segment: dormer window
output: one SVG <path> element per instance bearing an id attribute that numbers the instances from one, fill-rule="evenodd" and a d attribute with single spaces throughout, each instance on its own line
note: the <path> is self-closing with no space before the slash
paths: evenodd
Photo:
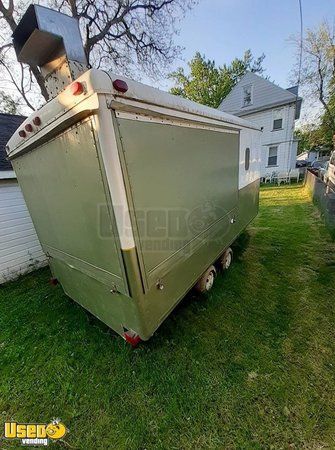
<path id="1" fill-rule="evenodd" d="M 243 86 L 242 91 L 242 96 L 243 94 L 242 101 L 242 106 L 245 107 L 252 105 L 253 101 L 253 87 L 250 83 L 250 85 Z"/>

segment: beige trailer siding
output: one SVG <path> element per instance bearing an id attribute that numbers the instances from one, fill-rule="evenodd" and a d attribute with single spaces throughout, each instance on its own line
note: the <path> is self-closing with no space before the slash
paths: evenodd
<path id="1" fill-rule="evenodd" d="M 113 91 L 110 78 L 101 71 L 89 71 L 77 81 L 85 82 L 85 92 L 74 98 L 69 91 L 65 91 L 38 111 L 42 125 L 23 141 L 17 134 L 9 141 L 8 153 L 16 171 L 43 247 L 50 256 L 51 270 L 67 294 L 124 337 L 131 332 L 146 341 L 207 268 L 212 265 L 258 212 L 258 180 L 248 183 L 243 189 L 243 207 L 240 207 L 239 175 L 240 137 L 241 129 L 255 130 L 247 122 L 149 88 L 129 81 L 129 99 Z M 165 211 L 186 211 L 186 234 L 172 227 L 172 232 L 178 231 L 184 244 L 166 249 L 166 236 L 157 236 L 158 252 L 145 249 L 146 233 L 138 213 Z M 157 226 L 153 215 L 146 223 L 155 233 Z M 252 134 L 243 142 L 252 148 Z M 104 207 L 105 214 L 101 215 L 99 205 Z M 127 238 L 130 234 L 134 239 L 134 245 Z"/>
<path id="2" fill-rule="evenodd" d="M 177 262 L 190 256 L 198 246 L 204 245 L 211 232 L 216 226 L 220 226 L 223 236 L 231 226 L 228 216 L 233 215 L 238 203 L 238 180 L 239 134 L 236 130 L 223 130 L 215 131 L 211 129 L 195 128 L 188 126 L 180 126 L 168 123 L 155 123 L 136 120 L 135 115 L 132 120 L 124 119 L 117 120 L 125 163 L 125 179 L 129 179 L 129 186 L 135 213 L 135 220 L 139 235 L 138 245 L 141 249 L 146 276 L 154 283 L 171 269 Z"/>

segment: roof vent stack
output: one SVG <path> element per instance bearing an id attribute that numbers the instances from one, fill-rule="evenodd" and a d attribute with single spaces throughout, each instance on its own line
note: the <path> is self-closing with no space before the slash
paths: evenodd
<path id="1" fill-rule="evenodd" d="M 39 66 L 42 74 L 47 92 L 51 98 L 55 97 L 71 83 L 88 69 L 87 61 L 81 37 L 78 21 L 74 18 L 64 14 L 39 5 L 30 5 L 20 21 L 13 34 L 13 41 L 18 61 L 29 64 Z"/>

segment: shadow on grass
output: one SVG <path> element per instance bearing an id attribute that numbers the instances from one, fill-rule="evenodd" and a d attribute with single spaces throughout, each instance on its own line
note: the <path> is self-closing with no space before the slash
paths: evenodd
<path id="1" fill-rule="evenodd" d="M 304 182 L 301 182 L 297 183 L 293 183 L 288 185 L 286 184 L 282 184 L 279 186 L 274 184 L 270 184 L 264 183 L 260 185 L 260 189 L 261 191 L 272 190 L 276 190 L 280 191 L 281 190 L 294 190 L 299 189 L 304 186 Z"/>
<path id="2" fill-rule="evenodd" d="M 234 257 L 236 259 L 240 259 L 248 248 L 250 241 L 250 234 L 248 230 L 246 229 L 241 233 L 235 241 L 233 245 Z"/>

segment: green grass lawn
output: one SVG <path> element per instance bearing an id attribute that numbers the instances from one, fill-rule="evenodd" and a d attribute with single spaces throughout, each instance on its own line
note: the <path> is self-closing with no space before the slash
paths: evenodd
<path id="1" fill-rule="evenodd" d="M 0 288 L 0 421 L 45 422 L 59 416 L 69 429 L 64 442 L 54 444 L 52 448 L 105 449 L 197 449 L 335 449 L 335 248 L 315 208 L 302 187 L 262 188 L 260 214 L 239 241 L 235 263 L 229 272 L 218 277 L 212 291 L 204 297 L 191 292 L 164 323 L 150 341 L 133 350 L 123 341 L 63 294 L 61 287 L 51 287 L 48 283 L 50 273 L 46 268 Z M 18 443 L 10 445 L 5 441 L 3 448 L 18 448 Z"/>

